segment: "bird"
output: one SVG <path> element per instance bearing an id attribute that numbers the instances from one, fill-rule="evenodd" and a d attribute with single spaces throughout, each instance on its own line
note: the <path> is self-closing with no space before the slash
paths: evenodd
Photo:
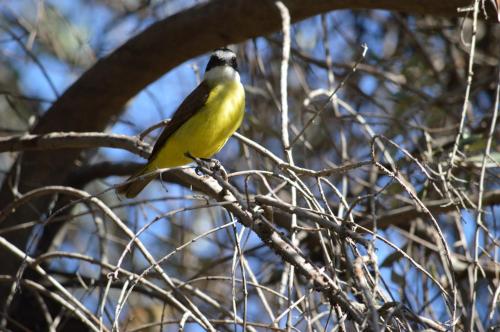
<path id="1" fill-rule="evenodd" d="M 245 111 L 245 94 L 238 70 L 236 55 L 231 49 L 224 47 L 213 51 L 207 64 L 203 79 L 200 83 L 184 100 L 177 109 L 171 119 L 166 125 L 156 142 L 146 164 L 126 181 L 116 188 L 117 193 L 128 198 L 135 198 L 155 176 L 154 172 L 158 169 L 177 167 L 191 163 L 194 157 L 202 159 L 208 159 L 219 152 L 233 134 L 241 125 Z"/>

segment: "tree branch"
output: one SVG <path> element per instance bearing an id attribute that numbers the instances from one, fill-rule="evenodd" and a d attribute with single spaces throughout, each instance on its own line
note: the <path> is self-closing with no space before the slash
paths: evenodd
<path id="1" fill-rule="evenodd" d="M 384 229 L 390 226 L 398 226 L 400 227 L 419 217 L 423 217 L 428 216 L 428 214 L 414 206 L 407 206 L 405 207 L 397 208 L 377 218 L 377 227 L 380 229 Z M 454 210 L 458 207 L 447 199 L 442 200 L 428 201 L 423 202 L 430 212 L 434 214 L 437 213 L 445 213 Z M 495 205 L 500 204 L 500 190 L 492 191 L 485 194 L 482 201 L 483 206 Z M 360 225 L 367 228 L 373 228 L 373 221 L 368 219 L 360 222 Z M 474 208 L 471 206 L 467 206 L 467 208 Z"/>
<path id="2" fill-rule="evenodd" d="M 140 156 L 144 158 L 148 157 L 151 150 L 150 145 L 140 140 L 136 137 L 121 135 L 93 132 L 55 132 L 53 133 L 38 135 L 24 135 L 18 136 L 0 137 L 0 152 L 11 151 L 41 150 L 60 149 L 72 148 L 75 149 L 83 149 L 105 147 L 123 149 Z"/>

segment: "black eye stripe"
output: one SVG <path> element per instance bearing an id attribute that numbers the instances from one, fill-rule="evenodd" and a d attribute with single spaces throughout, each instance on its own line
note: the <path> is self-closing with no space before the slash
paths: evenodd
<path id="1" fill-rule="evenodd" d="M 225 63 L 222 59 L 215 57 L 212 56 L 209 61 L 207 65 L 206 70 L 207 71 L 217 66 L 223 66 Z"/>
<path id="2" fill-rule="evenodd" d="M 238 70 L 237 65 L 236 57 L 233 56 L 229 58 L 222 58 L 218 56 L 214 55 L 212 55 L 206 67 L 206 71 L 208 71 L 213 68 L 219 66 L 231 66 L 233 69 Z"/>
<path id="3" fill-rule="evenodd" d="M 236 62 L 236 57 L 232 57 L 234 58 L 231 58 L 230 66 L 237 71 L 238 71 L 237 60 Z"/>

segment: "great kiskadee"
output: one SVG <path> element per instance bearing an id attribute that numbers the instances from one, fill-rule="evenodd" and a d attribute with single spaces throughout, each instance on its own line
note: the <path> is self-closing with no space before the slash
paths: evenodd
<path id="1" fill-rule="evenodd" d="M 146 176 L 158 169 L 175 167 L 187 164 L 193 161 L 187 155 L 199 158 L 210 158 L 222 148 L 230 137 L 239 127 L 243 119 L 245 106 L 245 95 L 238 71 L 235 53 L 226 47 L 214 51 L 211 56 L 206 68 L 203 80 L 186 98 L 180 105 L 156 142 L 146 165 L 123 184 L 117 188 L 117 192 L 131 198 L 136 197 L 155 176 Z"/>

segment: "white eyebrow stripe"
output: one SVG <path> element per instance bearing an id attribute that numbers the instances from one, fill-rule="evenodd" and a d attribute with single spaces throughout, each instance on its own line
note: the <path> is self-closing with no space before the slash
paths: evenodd
<path id="1" fill-rule="evenodd" d="M 218 50 L 213 53 L 213 55 L 214 55 L 218 58 L 225 60 L 229 60 L 236 57 L 235 53 L 231 52 L 233 51 L 222 50 Z"/>

